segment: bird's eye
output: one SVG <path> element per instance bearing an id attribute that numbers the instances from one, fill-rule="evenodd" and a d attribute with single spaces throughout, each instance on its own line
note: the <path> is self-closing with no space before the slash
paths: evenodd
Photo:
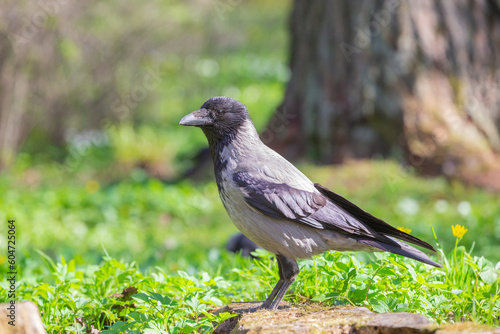
<path id="1" fill-rule="evenodd" d="M 223 114 L 223 111 L 221 110 L 216 110 L 216 113 L 219 115 Z"/>

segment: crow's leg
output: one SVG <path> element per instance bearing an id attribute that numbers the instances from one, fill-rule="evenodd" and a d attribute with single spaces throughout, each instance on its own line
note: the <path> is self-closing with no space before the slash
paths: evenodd
<path id="1" fill-rule="evenodd" d="M 262 308 L 269 309 L 272 302 L 282 287 L 285 282 L 281 277 L 273 289 L 271 293 L 262 304 L 261 307 Z"/>
<path id="2" fill-rule="evenodd" d="M 269 309 L 270 306 L 272 302 L 273 301 L 283 285 L 285 281 L 284 282 L 282 267 L 280 262 L 276 256 L 277 264 L 278 264 L 279 276 L 280 277 L 277 283 L 270 294 L 263 303 L 262 302 L 261 308 Z"/>
<path id="3" fill-rule="evenodd" d="M 276 309 L 283 298 L 286 292 L 295 279 L 299 272 L 299 268 L 296 261 L 279 254 L 277 254 L 276 257 L 278 263 L 279 273 L 280 278 L 278 282 L 267 299 L 264 302 L 261 307 L 272 310 Z"/>

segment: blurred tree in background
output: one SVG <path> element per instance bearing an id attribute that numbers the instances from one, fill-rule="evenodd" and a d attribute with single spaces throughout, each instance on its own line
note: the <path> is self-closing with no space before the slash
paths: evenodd
<path id="1" fill-rule="evenodd" d="M 368 158 L 398 155 L 425 174 L 444 175 L 478 185 L 500 190 L 500 2 L 491 0 L 472 1 L 412 1 L 390 0 L 368 1 L 319 1 L 295 0 L 291 20 L 291 76 L 282 105 L 269 124 L 267 132 L 272 146 L 289 158 L 299 158 L 305 155 L 323 163 L 340 163 L 350 158 Z"/>
<path id="2" fill-rule="evenodd" d="M 91 161 L 82 161 L 89 149 L 102 142 L 113 149 L 102 157 L 114 159 L 115 165 L 128 170 L 139 167 L 156 176 L 172 177 L 171 162 L 179 151 L 190 152 L 206 143 L 202 136 L 178 136 L 178 118 L 213 95 L 229 95 L 244 100 L 250 107 L 259 99 L 263 105 L 274 106 L 282 93 L 282 83 L 288 79 L 288 71 L 284 62 L 286 39 L 283 23 L 288 11 L 288 1 L 280 1 L 264 6 L 265 0 L 246 4 L 236 1 L 228 3 L 199 0 L 184 1 L 172 0 L 158 0 L 145 3 L 138 1 L 90 1 L 78 3 L 63 0 L 27 1 L 6 0 L 0 3 L 0 170 L 13 165 L 19 152 L 29 154 L 29 165 L 57 160 L 64 170 L 75 170 L 77 164 L 89 165 Z M 268 118 L 256 114 L 256 124 Z"/>
<path id="3" fill-rule="evenodd" d="M 72 133 L 86 129 L 98 129 L 103 119 L 117 120 L 125 116 L 115 100 L 121 92 L 124 79 L 134 80 L 140 73 L 140 67 L 132 65 L 150 61 L 165 45 L 157 34 L 144 34 L 145 29 L 153 22 L 141 20 L 141 16 L 146 14 L 156 20 L 154 2 L 150 7 L 142 6 L 143 11 L 137 13 L 134 2 L 111 2 L 29 1 L 6 0 L 0 6 L 0 93 L 0 145 L 1 151 L 0 166 L 9 166 L 21 143 L 30 135 L 45 143 L 47 149 L 51 145 L 61 148 L 66 144 L 66 137 Z M 127 17 L 127 25 L 121 24 L 120 17 Z"/>

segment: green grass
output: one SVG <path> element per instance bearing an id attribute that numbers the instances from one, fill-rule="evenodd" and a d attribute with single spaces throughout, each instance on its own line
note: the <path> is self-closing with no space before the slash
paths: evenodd
<path id="1" fill-rule="evenodd" d="M 278 279 L 276 263 L 269 254 L 259 251 L 260 261 L 226 253 L 224 246 L 231 235 L 237 231 L 225 212 L 213 181 L 165 183 L 150 177 L 154 174 L 170 180 L 192 165 L 191 157 L 207 143 L 201 131 L 178 127 L 179 119 L 213 96 L 226 94 L 247 104 L 257 128 L 261 131 L 282 99 L 288 75 L 286 20 L 291 1 L 231 2 L 222 19 L 213 7 L 197 14 L 184 2 L 165 2 L 156 6 L 159 22 L 169 22 L 178 34 L 160 38 L 169 48 L 132 65 L 144 74 L 157 64 L 161 70 L 161 81 L 124 121 L 100 128 L 90 135 L 70 140 L 64 148 L 47 147 L 42 136 L 33 131 L 26 140 L 9 173 L 0 174 L 0 222 L 16 219 L 16 262 L 18 273 L 17 300 L 32 300 L 40 307 L 48 333 L 83 333 L 94 328 L 109 333 L 174 333 L 209 332 L 228 315 L 213 316 L 210 311 L 230 301 L 263 300 Z M 304 165 L 300 168 L 314 180 L 345 196 L 366 210 L 394 225 L 413 230 L 412 234 L 433 244 L 439 241 L 437 259 L 446 268 L 438 269 L 396 255 L 331 252 L 300 262 L 301 272 L 285 299 L 294 302 L 365 306 L 377 312 L 417 312 L 441 324 L 470 320 L 498 326 L 500 310 L 499 292 L 500 252 L 500 197 L 479 189 L 468 188 L 441 178 L 427 179 L 416 177 L 411 170 L 402 170 L 395 161 L 354 162 L 340 167 Z M 0 236 L 0 303 L 7 301 L 7 239 Z M 125 95 L 142 82 L 143 74 L 131 80 L 123 73 L 121 92 Z M 453 235 L 451 226 L 459 224 L 469 230 L 460 240 Z M 85 28 L 98 33 L 103 29 L 97 25 Z M 0 235 L 5 236 L 6 224 L 1 223 Z"/>
<path id="2" fill-rule="evenodd" d="M 49 333 L 81 333 L 88 329 L 95 328 L 106 333 L 175 333 L 205 332 L 213 330 L 217 324 L 232 316 L 226 313 L 215 315 L 209 311 L 230 301 L 264 299 L 278 278 L 272 254 L 259 250 L 260 260 L 243 259 L 238 256 L 225 255 L 216 261 L 217 273 L 211 274 L 202 270 L 193 276 L 181 270 L 174 274 L 169 274 L 159 267 L 143 272 L 134 263 L 130 264 L 105 256 L 100 266 L 88 266 L 82 269 L 77 268 L 74 260 L 67 262 L 63 259 L 57 264 L 43 254 L 50 272 L 35 279 L 23 280 L 17 290 L 22 300 L 31 300 L 37 303 L 41 309 L 43 321 Z M 330 305 L 350 305 L 365 306 L 376 312 L 413 312 L 422 314 L 439 323 L 450 323 L 469 320 L 482 323 L 498 325 L 500 308 L 500 280 L 498 273 L 500 262 L 496 266 L 482 257 L 471 257 L 462 247 L 458 247 L 446 257 L 440 248 L 441 259 L 445 265 L 444 269 L 431 268 L 415 261 L 388 254 L 377 254 L 377 261 L 367 263 L 359 260 L 356 253 L 329 252 L 312 260 L 300 261 L 301 272 L 286 298 L 293 302 L 321 302 Z M 6 284 L 2 283 L 1 299 L 5 298 Z"/>
<path id="3" fill-rule="evenodd" d="M 90 182 L 83 175 L 60 182 L 47 178 L 34 185 L 24 176 L 37 172 L 30 168 L 0 179 L 0 220 L 16 219 L 16 254 L 20 281 L 18 289 L 19 300 L 31 300 L 38 304 L 49 333 L 74 332 L 93 326 L 108 333 L 133 332 L 176 332 L 207 332 L 220 319 L 206 312 L 231 301 L 264 299 L 277 279 L 277 268 L 270 255 L 261 253 L 258 261 L 239 257 L 224 251 L 224 244 L 236 230 L 224 211 L 214 182 L 165 184 L 136 171 L 120 183 Z M 440 178 L 421 179 L 391 161 L 356 162 L 338 167 L 302 165 L 302 169 L 315 180 L 340 193 L 370 212 L 394 225 L 412 229 L 412 234 L 437 246 L 437 259 L 445 268 L 435 268 L 398 256 L 382 253 L 373 254 L 332 252 L 299 263 L 302 271 L 286 297 L 289 301 L 365 306 L 377 312 L 397 312 L 406 311 L 420 313 L 442 324 L 470 320 L 498 326 L 500 307 L 499 273 L 500 269 L 498 222 L 500 215 L 497 196 L 478 189 L 468 189 Z M 6 241 L 2 238 L 0 260 L 0 302 L 7 301 L 5 276 L 7 271 Z M 453 234 L 451 225 L 464 225 L 468 230 L 459 241 Z M 125 298 L 118 294 L 130 286 L 137 289 L 137 295 Z M 431 225 L 437 233 L 435 243 Z"/>

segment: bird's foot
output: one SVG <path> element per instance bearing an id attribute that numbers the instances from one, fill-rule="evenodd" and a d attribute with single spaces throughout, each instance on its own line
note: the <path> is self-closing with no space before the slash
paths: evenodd
<path id="1" fill-rule="evenodd" d="M 261 306 L 255 306 L 257 307 L 252 307 L 247 309 L 245 312 L 248 313 L 254 313 L 261 309 Z"/>
<path id="2" fill-rule="evenodd" d="M 271 305 L 272 301 L 265 300 L 261 305 L 256 308 L 260 309 L 269 309 Z"/>

